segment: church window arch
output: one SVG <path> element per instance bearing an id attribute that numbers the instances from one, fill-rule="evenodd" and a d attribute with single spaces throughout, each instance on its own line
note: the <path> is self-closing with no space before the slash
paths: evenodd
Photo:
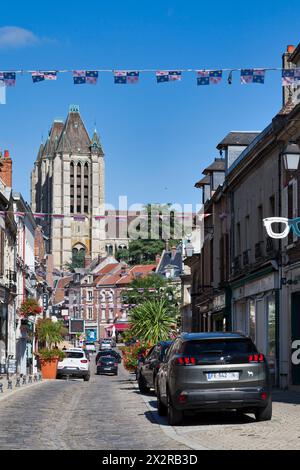
<path id="1" fill-rule="evenodd" d="M 70 164 L 70 212 L 71 214 L 74 213 L 74 164 L 72 161 Z"/>
<path id="2" fill-rule="evenodd" d="M 83 244 L 79 243 L 78 243 L 72 247 L 72 263 L 74 267 L 79 268 L 83 268 L 84 266 L 85 257 L 86 253 L 86 248 Z"/>
<path id="3" fill-rule="evenodd" d="M 82 170 L 82 166 L 80 162 L 78 162 L 76 168 L 76 177 L 77 185 L 76 183 L 77 188 L 76 195 L 76 212 L 80 214 L 81 212 L 81 188 Z"/>
<path id="4" fill-rule="evenodd" d="M 89 211 L 89 166 L 87 162 L 84 165 L 84 190 L 83 199 L 84 213 L 88 213 Z"/>

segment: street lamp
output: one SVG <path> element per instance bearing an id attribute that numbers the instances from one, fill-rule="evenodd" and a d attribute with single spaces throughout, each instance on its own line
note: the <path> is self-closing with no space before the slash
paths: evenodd
<path id="1" fill-rule="evenodd" d="M 194 248 L 191 242 L 190 241 L 189 239 L 187 243 L 185 246 L 185 252 L 187 257 L 192 257 L 194 253 Z"/>
<path id="2" fill-rule="evenodd" d="M 282 153 L 284 164 L 285 169 L 291 171 L 297 170 L 298 168 L 300 156 L 300 148 L 298 144 L 294 142 L 289 142 Z"/>

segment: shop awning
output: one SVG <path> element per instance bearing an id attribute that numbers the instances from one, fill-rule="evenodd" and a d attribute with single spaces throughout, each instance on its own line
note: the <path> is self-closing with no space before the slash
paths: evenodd
<path id="1" fill-rule="evenodd" d="M 114 326 L 115 328 L 115 330 L 119 332 L 130 328 L 130 325 L 131 324 L 123 322 L 125 323 L 116 323 L 111 325 L 104 329 L 111 331 L 109 330 L 112 330 Z"/>

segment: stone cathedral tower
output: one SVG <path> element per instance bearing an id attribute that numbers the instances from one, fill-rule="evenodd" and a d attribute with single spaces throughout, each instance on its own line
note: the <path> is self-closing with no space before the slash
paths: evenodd
<path id="1" fill-rule="evenodd" d="M 48 252 L 53 254 L 54 266 L 61 270 L 72 259 L 72 255 L 79 251 L 84 251 L 87 256 L 94 257 L 105 252 L 105 190 L 104 186 L 105 180 L 104 155 L 96 129 L 91 139 L 88 134 L 80 115 L 78 106 L 72 104 L 65 122 L 58 120 L 54 121 L 45 144 L 41 144 L 31 177 L 31 204 L 33 212 L 45 214 L 39 223 L 43 226 L 45 234 L 49 239 Z"/>

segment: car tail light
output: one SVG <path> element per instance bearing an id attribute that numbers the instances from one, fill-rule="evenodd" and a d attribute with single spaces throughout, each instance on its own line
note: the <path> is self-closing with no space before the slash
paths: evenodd
<path id="1" fill-rule="evenodd" d="M 176 364 L 179 365 L 195 365 L 196 363 L 196 359 L 193 357 L 185 356 L 181 356 L 183 357 L 178 357 L 176 360 Z"/>
<path id="2" fill-rule="evenodd" d="M 187 397 L 185 393 L 181 393 L 178 398 L 179 403 L 182 403 L 180 404 L 186 403 L 186 401 Z"/>
<path id="3" fill-rule="evenodd" d="M 89 361 L 85 359 L 84 359 L 79 362 L 83 363 L 87 363 Z"/>
<path id="4" fill-rule="evenodd" d="M 264 400 L 266 400 L 268 395 L 267 394 L 266 392 L 262 392 L 261 394 L 261 398 Z"/>
<path id="5" fill-rule="evenodd" d="M 254 354 L 249 356 L 249 362 L 264 362 L 264 355 L 262 354 Z"/>
<path id="6" fill-rule="evenodd" d="M 115 364 L 114 362 L 114 366 L 118 366 L 118 365 L 117 361 Z"/>

